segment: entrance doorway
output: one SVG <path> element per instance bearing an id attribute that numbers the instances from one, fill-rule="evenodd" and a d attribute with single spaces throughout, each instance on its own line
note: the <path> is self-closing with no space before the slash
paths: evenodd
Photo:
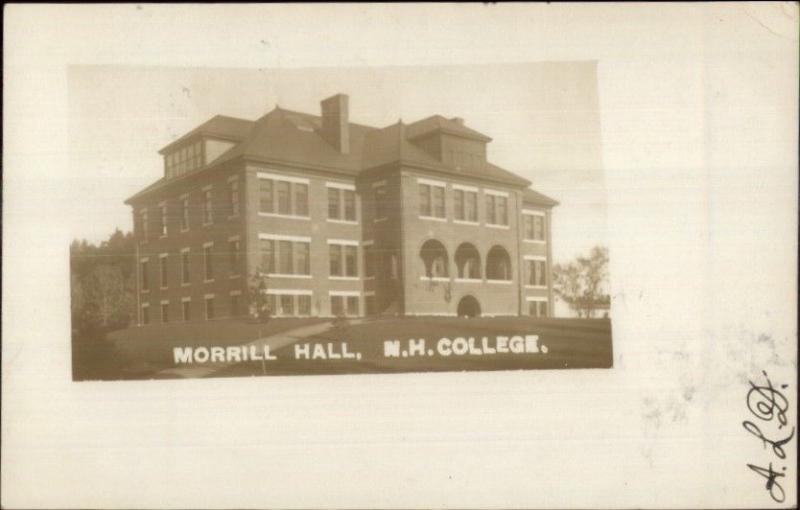
<path id="1" fill-rule="evenodd" d="M 475 297 L 471 296 L 464 296 L 459 302 L 457 310 L 458 317 L 478 317 L 481 313 L 481 309 L 479 303 Z"/>

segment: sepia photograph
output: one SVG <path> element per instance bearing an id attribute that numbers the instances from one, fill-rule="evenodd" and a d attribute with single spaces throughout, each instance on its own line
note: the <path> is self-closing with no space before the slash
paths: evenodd
<path id="1" fill-rule="evenodd" d="M 5 5 L 3 15 L 2 354 L 0 508 L 396 509 L 791 509 L 797 506 L 798 115 L 800 100 L 800 10 L 796 1 L 650 3 L 138 3 Z"/>
<path id="2" fill-rule="evenodd" d="M 557 368 L 609 368 L 613 366 L 607 245 L 596 62 L 556 62 L 513 65 L 427 68 L 321 69 L 282 71 L 190 70 L 78 66 L 70 70 L 70 134 L 76 146 L 87 148 L 70 163 L 85 176 L 108 172 L 108 154 L 126 154 L 115 172 L 133 187 L 102 186 L 84 207 L 104 217 L 109 231 L 100 233 L 97 221 L 83 227 L 70 246 L 73 376 L 75 380 Z M 482 77 L 481 89 L 470 86 Z"/>

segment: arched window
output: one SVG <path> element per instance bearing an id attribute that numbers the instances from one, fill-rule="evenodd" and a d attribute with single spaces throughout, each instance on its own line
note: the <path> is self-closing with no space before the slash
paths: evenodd
<path id="1" fill-rule="evenodd" d="M 425 242 L 421 248 L 420 252 L 420 256 L 423 261 L 425 269 L 425 275 L 428 277 L 449 277 L 448 264 L 448 257 L 447 250 L 441 242 L 432 239 Z"/>
<path id="2" fill-rule="evenodd" d="M 489 250 L 486 263 L 486 273 L 487 279 L 494 280 L 511 280 L 511 263 L 509 253 L 502 247 L 496 245 Z"/>
<path id="3" fill-rule="evenodd" d="M 467 279 L 481 279 L 481 266 L 480 255 L 475 246 L 469 243 L 462 243 L 457 249 L 455 253 L 455 261 L 457 268 L 458 278 Z"/>

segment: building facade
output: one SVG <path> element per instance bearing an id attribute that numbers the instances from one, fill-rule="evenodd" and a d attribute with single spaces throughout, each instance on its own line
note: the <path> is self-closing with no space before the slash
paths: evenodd
<path id="1" fill-rule="evenodd" d="M 208 320 L 249 314 L 249 288 L 255 274 L 264 279 L 273 316 L 442 315 L 446 316 L 551 315 L 553 307 L 551 280 L 551 214 L 557 202 L 529 188 L 530 182 L 487 161 L 488 137 L 466 126 L 462 119 L 434 116 L 412 123 L 376 128 L 348 122 L 348 97 L 340 94 L 322 101 L 320 117 L 276 108 L 256 121 L 216 116 L 162 149 L 165 176 L 130 198 L 137 238 L 139 323 Z"/>

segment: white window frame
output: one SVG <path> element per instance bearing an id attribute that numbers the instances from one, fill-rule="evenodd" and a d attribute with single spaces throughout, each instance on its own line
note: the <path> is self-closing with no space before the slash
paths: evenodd
<path id="1" fill-rule="evenodd" d="M 381 180 L 375 182 L 370 185 L 373 191 L 373 200 L 375 193 L 375 189 L 382 187 L 384 188 L 388 188 L 387 181 L 385 180 Z M 376 213 L 376 215 L 373 219 L 373 223 L 383 222 L 388 220 L 388 216 L 378 217 Z M 378 208 L 373 208 L 376 210 L 373 212 L 377 213 L 377 209 Z"/>
<path id="2" fill-rule="evenodd" d="M 525 289 L 532 289 L 543 290 L 548 289 L 549 285 L 531 285 L 527 283 L 528 279 L 527 278 L 527 264 L 524 264 L 524 271 L 523 278 L 525 282 Z M 545 266 L 545 271 L 547 271 L 548 267 L 547 257 L 539 255 L 524 255 L 523 258 L 524 261 L 539 261 L 544 262 Z M 548 276 L 545 276 L 546 281 Z"/>
<path id="3" fill-rule="evenodd" d="M 258 214 L 261 217 L 270 217 L 310 221 L 311 217 L 310 210 L 310 198 L 311 192 L 310 179 L 305 178 L 273 173 L 265 171 L 257 171 L 257 179 L 262 179 L 276 181 L 280 181 L 299 184 L 306 184 L 309 197 L 309 214 L 305 216 L 272 212 L 262 212 L 260 209 L 260 203 L 259 201 Z M 290 186 L 290 207 L 293 208 L 294 200 L 292 193 L 293 187 Z M 276 201 L 275 195 L 277 195 L 273 189 L 273 199 Z M 275 201 L 274 208 L 277 209 L 277 204 Z"/>
<path id="4" fill-rule="evenodd" d="M 298 236 L 274 234 L 259 233 L 258 238 L 261 240 L 284 241 L 303 243 L 307 243 L 309 246 L 309 267 L 311 264 L 311 237 L 305 236 Z M 310 269 L 309 274 L 288 274 L 272 272 L 266 275 L 271 278 L 305 279 L 309 279 L 313 278 L 313 273 Z"/>
<path id="5" fill-rule="evenodd" d="M 203 275 L 204 283 L 209 283 L 214 281 L 214 276 L 210 279 L 207 278 L 208 272 L 207 270 L 208 266 L 208 257 L 209 255 L 205 248 L 212 248 L 212 256 L 213 254 L 214 241 L 211 242 L 207 242 L 203 244 Z M 213 263 L 212 261 L 211 272 L 214 273 Z"/>
<path id="6" fill-rule="evenodd" d="M 346 191 L 352 191 L 354 194 L 355 220 L 339 219 L 333 219 L 328 216 L 327 208 L 326 210 L 327 222 L 333 223 L 355 225 L 359 225 L 359 210 L 357 202 L 356 189 L 355 184 L 331 181 L 327 181 L 325 184 L 326 189 L 331 188 Z M 345 206 L 344 194 L 340 194 L 341 200 L 341 205 L 342 213 L 344 216 Z M 327 193 L 326 195 L 326 201 L 327 199 Z"/>
<path id="7" fill-rule="evenodd" d="M 241 258 L 243 254 L 241 248 L 241 239 L 239 235 L 229 236 L 227 241 L 230 246 L 230 243 L 235 241 L 239 242 L 239 252 L 238 250 L 240 260 L 239 261 L 241 264 Z M 235 279 L 241 277 L 241 268 L 237 268 L 238 272 L 229 274 L 229 279 Z M 230 263 L 230 257 L 229 260 Z"/>
<path id="8" fill-rule="evenodd" d="M 165 321 L 164 320 L 164 308 L 165 304 L 168 307 L 169 307 L 170 301 L 168 300 L 162 300 L 161 299 L 159 308 L 160 314 L 160 322 L 163 323 L 167 323 L 171 322 L 169 320 Z M 168 313 L 169 315 L 169 308 L 168 309 L 167 307 Z"/>
<path id="9" fill-rule="evenodd" d="M 239 176 L 235 175 L 228 178 L 229 193 L 230 193 L 229 197 L 231 200 L 232 211 L 228 218 L 229 219 L 237 218 L 240 214 L 241 204 L 241 196 L 239 184 Z M 236 192 L 236 199 L 234 202 L 233 198 L 234 187 Z M 233 206 L 235 205 L 235 211 Z"/>
<path id="10" fill-rule="evenodd" d="M 487 211 L 485 211 L 485 218 L 484 222 L 486 227 L 504 230 L 510 230 L 510 195 L 508 192 L 484 188 L 483 191 L 484 195 L 492 195 L 492 196 L 505 198 L 506 202 L 506 219 L 509 220 L 509 224 L 491 223 L 488 222 L 489 215 Z M 486 202 L 484 198 L 484 209 Z"/>
<path id="11" fill-rule="evenodd" d="M 181 287 L 188 287 L 191 283 L 191 261 L 189 261 L 189 280 L 184 283 L 183 277 L 185 272 L 185 268 L 183 254 L 185 253 L 190 254 L 190 247 L 185 247 L 180 250 L 180 277 Z"/>
<path id="12" fill-rule="evenodd" d="M 204 227 L 207 226 L 212 225 L 214 217 L 213 210 L 213 185 L 208 185 L 201 188 L 203 195 L 203 219 L 202 223 Z M 209 221 L 206 221 L 208 216 Z M 210 195 L 206 194 L 210 193 Z"/>
<path id="13" fill-rule="evenodd" d="M 356 247 L 356 276 L 347 276 L 343 275 L 337 276 L 329 274 L 329 279 L 339 281 L 357 281 L 361 279 L 361 267 L 363 264 L 359 262 L 359 258 L 363 256 L 362 251 L 358 248 L 360 244 L 359 240 L 337 239 L 327 239 L 327 244 L 329 247 L 329 251 L 331 245 L 342 246 L 352 246 Z M 341 260 L 343 270 L 346 269 L 346 264 L 344 259 Z M 329 253 L 328 265 L 330 266 L 330 251 Z M 342 253 L 344 258 L 345 251 L 343 249 Z"/>
<path id="14" fill-rule="evenodd" d="M 160 213 L 160 226 L 159 239 L 168 237 L 168 214 L 167 201 L 163 201 L 158 204 L 158 206 Z"/>
<path id="15" fill-rule="evenodd" d="M 442 222 L 448 222 L 447 205 L 447 182 L 423 178 L 417 178 L 417 196 L 419 196 L 419 185 L 426 185 L 431 188 L 430 201 L 431 213 L 434 212 L 433 194 L 432 187 L 438 187 L 443 189 L 444 197 L 444 217 L 424 215 L 418 212 L 419 219 Z"/>
<path id="16" fill-rule="evenodd" d="M 187 322 L 188 320 L 185 313 L 184 304 L 187 303 L 191 303 L 191 297 L 182 297 L 181 300 L 181 318 L 183 322 Z"/>
<path id="17" fill-rule="evenodd" d="M 180 232 L 187 232 L 190 228 L 190 198 L 189 193 L 178 196 L 181 204 L 181 227 Z M 185 218 L 186 226 L 184 229 L 183 224 Z"/>
<path id="18" fill-rule="evenodd" d="M 543 218 L 543 228 L 545 235 L 545 239 L 540 240 L 536 239 L 529 239 L 525 237 L 524 224 L 523 220 L 521 231 L 522 229 L 522 238 L 525 243 L 538 244 L 547 244 L 547 231 L 546 216 L 546 212 L 544 211 L 532 209 L 522 209 L 522 216 L 539 216 Z"/>
<path id="19" fill-rule="evenodd" d="M 162 264 L 168 264 L 168 257 L 169 253 L 159 253 L 159 276 L 160 290 L 164 290 L 168 289 L 169 271 L 168 265 L 166 271 L 166 285 L 163 277 L 164 273 Z M 167 262 L 163 262 L 164 259 L 167 259 Z"/>
<path id="20" fill-rule="evenodd" d="M 214 320 L 214 318 L 209 318 L 208 315 L 208 301 L 211 300 L 215 300 L 215 296 L 216 297 L 214 293 L 206 293 L 208 294 L 204 294 L 204 314 L 205 320 Z M 216 316 L 216 309 L 214 315 Z"/>
<path id="21" fill-rule="evenodd" d="M 452 184 L 451 186 L 454 192 L 453 195 L 455 198 L 455 191 L 460 191 L 464 192 L 466 198 L 466 193 L 475 193 L 476 199 L 476 221 L 457 219 L 454 213 L 453 223 L 462 225 L 479 226 L 480 224 L 479 206 L 480 200 L 480 190 L 478 187 L 459 184 Z M 455 200 L 453 197 L 453 204 L 455 204 Z"/>

